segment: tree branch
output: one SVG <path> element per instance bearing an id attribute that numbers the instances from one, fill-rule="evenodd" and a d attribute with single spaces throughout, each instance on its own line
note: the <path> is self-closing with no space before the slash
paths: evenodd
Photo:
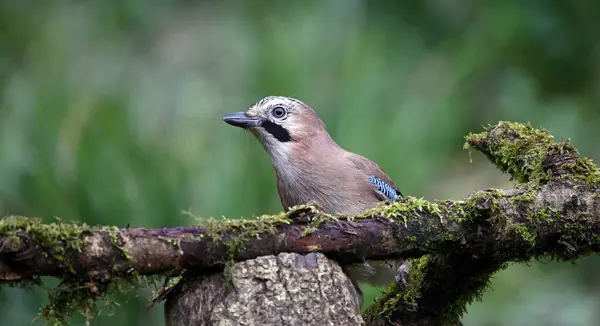
<path id="1" fill-rule="evenodd" d="M 491 274 L 509 262 L 547 256 L 563 260 L 572 260 L 600 249 L 600 201 L 599 196 L 600 173 L 590 160 L 581 158 L 569 142 L 554 142 L 550 133 L 522 124 L 502 122 L 481 133 L 467 136 L 467 145 L 486 154 L 500 169 L 510 174 L 518 182 L 514 190 L 481 190 L 461 201 L 445 201 L 431 202 L 411 197 L 354 217 L 335 217 L 324 214 L 315 206 L 300 206 L 286 214 L 243 220 L 210 221 L 206 226 L 157 229 L 93 227 L 68 223 L 44 224 L 36 220 L 14 217 L 0 221 L 0 280 L 22 280 L 41 275 L 102 281 L 138 274 L 142 275 L 196 270 L 209 271 L 222 269 L 229 261 L 239 261 L 286 252 L 303 254 L 318 251 L 343 265 L 378 259 L 417 258 L 412 265 L 407 289 L 391 287 L 370 311 L 368 320 L 372 323 L 384 323 L 394 320 L 408 325 L 425 319 L 458 321 L 467 303 L 482 291 Z"/>

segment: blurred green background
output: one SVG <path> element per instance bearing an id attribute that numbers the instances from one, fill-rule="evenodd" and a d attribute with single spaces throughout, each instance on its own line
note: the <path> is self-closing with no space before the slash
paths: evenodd
<path id="1" fill-rule="evenodd" d="M 557 139 L 570 138 L 583 155 L 599 159 L 600 115 L 600 2 L 581 0 L 494 1 L 454 0 L 378 1 L 355 0 L 291 1 L 169 1 L 147 0 L 51 1 L 1 0 L 0 5 L 0 213 L 41 216 L 51 223 L 55 216 L 89 223 L 156 227 L 195 223 L 182 211 L 205 217 L 237 217 L 281 211 L 271 165 L 260 144 L 249 134 L 222 123 L 221 115 L 245 109 L 267 94 L 297 97 L 315 108 L 341 146 L 377 161 L 395 180 L 404 194 L 431 199 L 458 199 L 484 187 L 511 187 L 511 183 L 480 155 L 474 154 L 472 164 L 462 147 L 464 134 L 500 120 L 528 121 L 551 130 Z M 465 325 L 600 325 L 600 259 L 591 257 L 573 265 L 534 261 L 531 266 L 515 265 L 497 274 L 482 301 L 473 303 L 464 318 Z M 0 325 L 32 325 L 32 320 L 47 299 L 45 290 L 2 288 L 0 295 Z M 164 325 L 161 306 L 145 310 L 149 288 L 119 299 L 122 305 L 94 320 L 93 325 Z M 367 299 L 377 295 L 376 291 L 366 286 Z M 82 325 L 82 318 L 74 318 L 72 325 Z"/>

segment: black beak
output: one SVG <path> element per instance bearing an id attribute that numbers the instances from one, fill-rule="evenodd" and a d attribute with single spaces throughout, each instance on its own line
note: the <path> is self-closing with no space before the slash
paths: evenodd
<path id="1" fill-rule="evenodd" d="M 251 128 L 260 126 L 261 122 L 261 118 L 253 117 L 248 116 L 245 112 L 236 112 L 234 113 L 228 114 L 223 117 L 223 121 L 233 126 L 244 128 Z"/>

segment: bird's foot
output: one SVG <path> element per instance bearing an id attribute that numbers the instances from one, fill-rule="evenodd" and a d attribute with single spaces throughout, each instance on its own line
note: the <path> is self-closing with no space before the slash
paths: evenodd
<path id="1" fill-rule="evenodd" d="M 403 260 L 402 264 L 397 268 L 397 273 L 395 276 L 395 280 L 398 285 L 402 285 L 401 284 L 405 287 L 407 286 L 407 280 L 406 278 L 410 270 L 410 264 L 408 260 Z"/>

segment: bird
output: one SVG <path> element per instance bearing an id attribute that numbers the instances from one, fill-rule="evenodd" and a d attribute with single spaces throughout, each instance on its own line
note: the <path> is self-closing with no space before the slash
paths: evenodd
<path id="1" fill-rule="evenodd" d="M 376 207 L 381 203 L 397 201 L 404 196 L 385 171 L 374 162 L 356 153 L 345 150 L 329 134 L 324 123 L 319 117 L 314 109 L 300 100 L 284 96 L 268 96 L 261 99 L 245 111 L 226 114 L 222 120 L 230 125 L 250 131 L 260 142 L 269 156 L 275 172 L 278 192 L 284 211 L 289 211 L 292 207 L 303 204 L 314 203 L 325 213 L 340 215 L 355 215 Z M 361 281 L 377 285 L 386 285 L 393 276 L 398 282 L 399 265 L 365 263 L 363 267 L 347 270 L 358 292 L 356 282 Z"/>

